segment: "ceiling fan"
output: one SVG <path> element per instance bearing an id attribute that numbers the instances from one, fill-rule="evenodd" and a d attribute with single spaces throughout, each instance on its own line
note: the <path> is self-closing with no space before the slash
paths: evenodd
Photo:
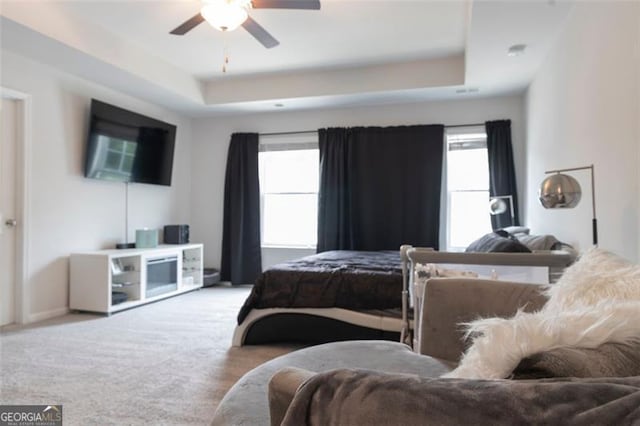
<path id="1" fill-rule="evenodd" d="M 276 47 L 280 42 L 247 14 L 250 9 L 287 9 L 320 10 L 320 0 L 203 0 L 200 12 L 171 31 L 170 34 L 179 35 L 185 34 L 206 20 L 215 28 L 221 31 L 232 31 L 241 25 L 246 30 L 266 48 Z"/>

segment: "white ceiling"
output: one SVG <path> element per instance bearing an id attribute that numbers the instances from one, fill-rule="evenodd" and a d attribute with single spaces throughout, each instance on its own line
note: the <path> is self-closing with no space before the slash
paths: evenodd
<path id="1" fill-rule="evenodd" d="M 225 43 L 230 56 L 229 73 L 235 75 L 335 67 L 341 67 L 416 59 L 462 53 L 464 49 L 467 1 L 406 1 L 322 0 L 321 11 L 273 9 L 253 9 L 250 15 L 281 42 L 280 46 L 267 50 L 242 28 L 224 34 L 204 22 L 184 36 L 170 35 L 169 31 L 199 12 L 200 2 L 196 0 L 181 1 L 72 1 L 61 3 L 60 7 L 66 11 L 127 39 L 153 54 L 201 79 L 220 78 Z"/>
<path id="2" fill-rule="evenodd" d="M 292 109 L 413 101 L 470 96 L 488 96 L 523 91 L 563 23 L 572 2 L 542 1 L 327 0 L 321 0 L 321 11 L 270 9 L 252 10 L 250 15 L 280 41 L 280 46 L 267 50 L 243 29 L 223 34 L 204 23 L 184 36 L 170 36 L 169 31 L 198 12 L 199 1 L 114 1 L 77 0 L 73 1 L 2 0 L 2 47 L 53 65 L 81 76 L 189 114 L 204 115 L 273 110 L 275 103 L 285 103 L 285 108 Z M 506 56 L 506 49 L 517 42 L 529 45 L 525 55 L 514 58 Z M 226 75 L 221 70 L 225 45 L 230 59 Z"/>

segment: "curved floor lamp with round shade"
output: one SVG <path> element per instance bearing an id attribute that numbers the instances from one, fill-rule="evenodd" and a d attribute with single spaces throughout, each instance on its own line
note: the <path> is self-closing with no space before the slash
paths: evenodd
<path id="1" fill-rule="evenodd" d="M 550 174 L 550 176 L 546 177 L 541 184 L 539 191 L 539 199 L 541 203 L 546 209 L 561 208 L 573 208 L 580 202 L 582 193 L 581 188 L 577 180 L 570 175 L 562 174 L 565 172 L 584 170 L 589 170 L 591 175 L 592 205 L 593 217 L 592 222 L 593 244 L 597 247 L 598 241 L 596 211 L 595 202 L 594 165 L 579 167 L 546 171 L 545 174 Z"/>
<path id="2" fill-rule="evenodd" d="M 494 196 L 490 197 L 489 209 L 491 215 L 497 215 L 506 213 L 508 208 L 509 209 L 511 221 L 511 226 L 515 226 L 515 219 L 513 203 L 513 197 L 510 195 L 505 195 L 501 196 Z M 505 200 L 509 200 L 509 207 L 505 201 Z"/>

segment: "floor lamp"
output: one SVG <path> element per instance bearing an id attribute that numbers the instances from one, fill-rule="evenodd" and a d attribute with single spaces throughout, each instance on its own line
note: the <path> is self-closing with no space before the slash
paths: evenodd
<path id="1" fill-rule="evenodd" d="M 513 195 L 504 195 L 502 196 L 494 196 L 490 197 L 490 202 L 489 207 L 491 215 L 497 215 L 505 213 L 507 210 L 507 206 L 505 200 L 509 199 L 509 206 L 511 221 L 511 226 L 515 226 L 515 218 L 513 202 Z"/>
<path id="2" fill-rule="evenodd" d="M 594 247 L 598 245 L 597 221 L 596 215 L 595 192 L 594 165 L 587 166 L 546 171 L 545 174 L 550 174 L 550 176 L 546 177 L 541 184 L 539 192 L 539 199 L 542 205 L 547 209 L 558 208 L 574 208 L 580 201 L 582 192 L 578 181 L 570 175 L 563 174 L 563 172 L 568 172 L 582 170 L 589 170 L 591 175 L 592 207 L 592 229 L 593 241 Z"/>

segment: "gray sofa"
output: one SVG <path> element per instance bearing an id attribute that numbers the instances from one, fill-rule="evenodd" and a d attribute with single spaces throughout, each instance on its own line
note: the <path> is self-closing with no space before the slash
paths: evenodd
<path id="1" fill-rule="evenodd" d="M 401 343 L 382 341 L 359 341 L 339 342 L 309 347 L 274 359 L 245 374 L 227 393 L 217 408 L 213 421 L 213 425 L 260 425 L 269 423 L 268 383 L 275 373 L 286 367 L 294 367 L 315 372 L 320 372 L 343 368 L 357 368 L 392 373 L 414 374 L 426 377 L 437 377 L 449 371 L 455 366 L 464 350 L 463 333 L 458 324 L 482 316 L 510 315 L 523 306 L 527 310 L 534 310 L 542 305 L 546 299 L 540 294 L 541 286 L 533 284 L 525 284 L 486 280 L 442 278 L 429 280 L 425 299 L 422 332 L 423 350 L 423 354 L 414 353 L 409 347 Z M 274 408 L 282 417 L 286 404 L 280 408 Z M 288 378 L 298 379 L 302 376 L 289 375 Z M 289 384 L 283 387 L 289 389 Z"/>

